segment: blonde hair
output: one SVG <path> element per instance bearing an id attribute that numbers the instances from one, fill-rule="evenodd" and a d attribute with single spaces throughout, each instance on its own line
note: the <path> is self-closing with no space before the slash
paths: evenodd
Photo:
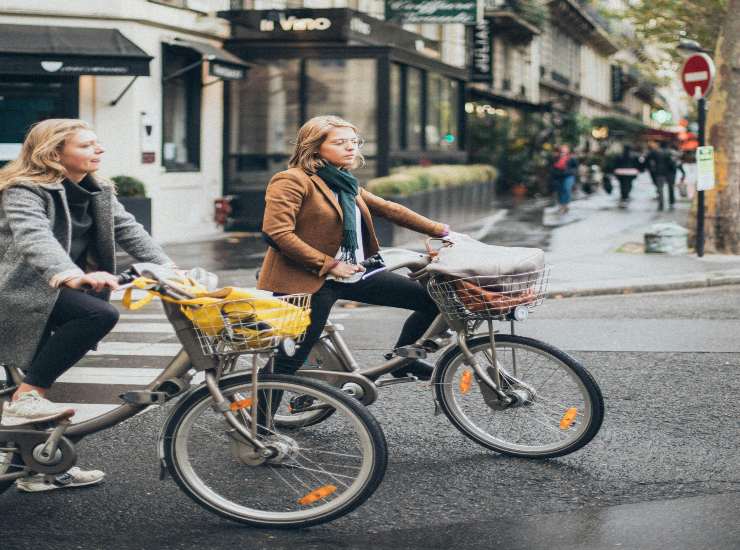
<path id="1" fill-rule="evenodd" d="M 295 148 L 289 162 L 289 166 L 302 168 L 305 172 L 312 174 L 325 165 L 319 154 L 319 149 L 329 133 L 334 128 L 352 128 L 359 137 L 359 130 L 355 125 L 337 116 L 331 115 L 315 116 L 307 121 L 298 131 Z M 352 168 L 356 168 L 358 164 L 364 166 L 365 162 L 364 157 L 358 152 L 356 163 Z"/>
<path id="2" fill-rule="evenodd" d="M 67 175 L 65 167 L 60 163 L 60 153 L 68 139 L 78 131 L 92 129 L 85 121 L 77 119 L 46 119 L 35 124 L 31 127 L 22 145 L 21 151 L 18 157 L 0 169 L 0 191 L 22 182 L 41 185 L 57 183 L 63 180 Z"/>

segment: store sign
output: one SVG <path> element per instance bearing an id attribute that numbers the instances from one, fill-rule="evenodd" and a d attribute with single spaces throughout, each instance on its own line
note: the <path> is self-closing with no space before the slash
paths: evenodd
<path id="1" fill-rule="evenodd" d="M 331 20 L 325 17 L 311 18 L 300 18 L 293 16 L 286 16 L 281 14 L 278 21 L 270 19 L 262 19 L 260 22 L 260 31 L 265 32 L 273 32 L 278 28 L 286 32 L 299 31 L 321 31 L 328 30 L 332 25 Z"/>
<path id="2" fill-rule="evenodd" d="M 473 35 L 473 59 L 471 79 L 474 82 L 493 84 L 493 74 L 492 70 L 493 62 L 493 48 L 490 24 L 490 20 L 485 18 L 476 23 Z"/>
<path id="3" fill-rule="evenodd" d="M 209 61 L 209 74 L 213 76 L 219 77 L 225 80 L 241 80 L 246 76 L 246 72 L 244 68 L 222 64 L 214 61 Z"/>
<path id="4" fill-rule="evenodd" d="M 385 7 L 385 16 L 387 20 L 399 21 L 405 23 L 425 23 L 448 24 L 456 23 L 460 24 L 473 25 L 482 18 L 482 0 L 386 0 Z"/>

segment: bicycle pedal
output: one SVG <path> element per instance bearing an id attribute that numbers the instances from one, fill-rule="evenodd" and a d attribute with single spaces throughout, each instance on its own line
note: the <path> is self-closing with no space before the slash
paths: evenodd
<path id="1" fill-rule="evenodd" d="M 421 359 L 425 359 L 427 356 L 427 351 L 422 348 L 411 346 L 405 346 L 394 349 L 394 351 L 397 356 L 405 358 Z"/>
<path id="2" fill-rule="evenodd" d="M 160 404 L 166 402 L 169 396 L 167 392 L 154 392 L 139 390 L 133 390 L 120 394 L 119 397 L 120 398 L 127 403 L 137 405 L 143 405 Z"/>

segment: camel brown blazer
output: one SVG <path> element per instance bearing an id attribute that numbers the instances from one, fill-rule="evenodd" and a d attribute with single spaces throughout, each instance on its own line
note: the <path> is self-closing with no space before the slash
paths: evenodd
<path id="1" fill-rule="evenodd" d="M 314 293 L 322 286 L 340 247 L 343 233 L 343 217 L 341 207 L 333 192 L 319 176 L 308 174 L 300 168 L 291 168 L 273 176 L 266 190 L 266 206 L 263 223 L 263 232 L 272 239 L 280 250 L 269 249 L 263 262 L 257 288 L 282 293 Z M 385 218 L 396 224 L 412 230 L 432 236 L 440 236 L 444 231 L 443 225 L 418 214 L 399 204 L 385 200 L 362 188 L 356 200 L 362 217 L 363 244 L 365 257 L 369 257 L 378 252 L 379 244 L 373 225 L 371 214 Z"/>

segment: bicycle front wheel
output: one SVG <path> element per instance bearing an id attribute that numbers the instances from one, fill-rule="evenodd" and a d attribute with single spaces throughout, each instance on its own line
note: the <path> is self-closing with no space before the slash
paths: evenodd
<path id="1" fill-rule="evenodd" d="M 604 406 L 600 389 L 590 374 L 571 356 L 547 344 L 530 338 L 502 334 L 495 337 L 495 355 L 502 382 L 502 389 L 514 402 L 505 405 L 464 361 L 461 349 L 455 345 L 442 357 L 435 376 L 435 396 L 449 420 L 468 437 L 485 447 L 504 454 L 521 457 L 548 458 L 571 453 L 587 444 L 597 433 L 602 423 Z M 494 379 L 493 358 L 488 334 L 470 338 L 468 346 L 475 359 L 490 376 Z"/>
<path id="2" fill-rule="evenodd" d="M 333 409 L 334 413 L 318 427 L 294 425 L 288 433 L 271 423 L 259 426 L 257 438 L 278 454 L 266 459 L 244 438 L 229 425 L 222 413 L 214 409 L 214 400 L 205 387 L 198 389 L 180 404 L 165 429 L 165 456 L 170 473 L 182 489 L 200 505 L 224 517 L 254 526 L 285 528 L 304 527 L 326 522 L 348 513 L 370 497 L 384 477 L 387 461 L 387 448 L 383 432 L 374 417 L 356 400 L 327 385 L 293 376 L 260 374 L 258 386 L 260 396 L 279 396 L 279 415 L 287 415 L 300 404 L 305 409 L 292 412 L 300 416 L 308 406 L 313 410 Z M 239 417 L 249 429 L 252 388 L 251 374 L 223 378 L 219 386 L 223 395 L 239 412 Z"/>

